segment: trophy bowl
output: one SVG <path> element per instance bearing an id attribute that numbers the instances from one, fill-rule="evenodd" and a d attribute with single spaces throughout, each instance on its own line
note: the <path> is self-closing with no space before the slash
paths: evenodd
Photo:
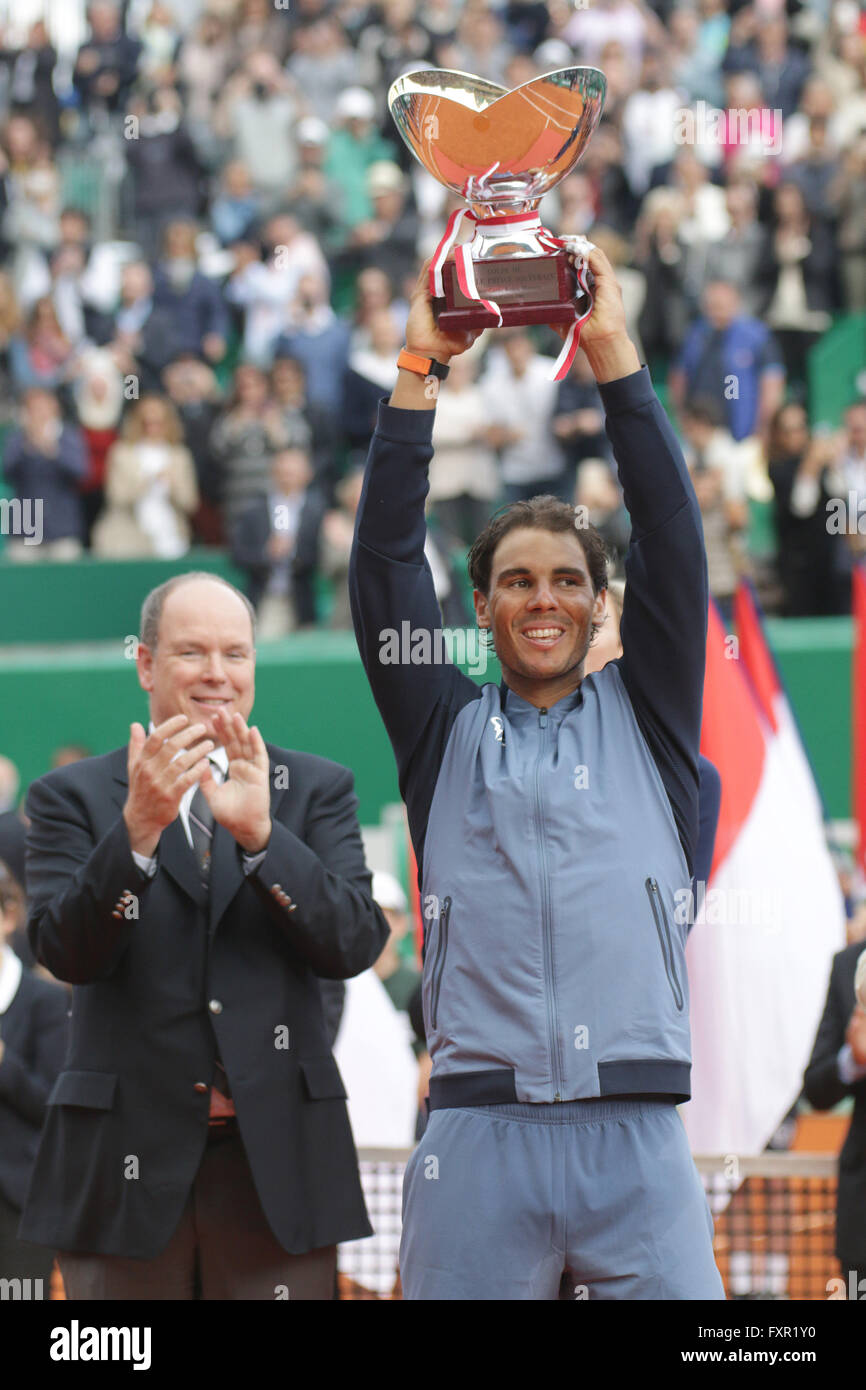
<path id="1" fill-rule="evenodd" d="M 435 179 L 464 200 L 477 232 L 470 246 L 457 248 L 453 217 L 431 269 L 436 317 L 444 331 L 516 324 L 573 322 L 578 315 L 580 290 L 569 258 L 542 226 L 537 210 L 540 199 L 576 166 L 601 117 L 606 91 L 606 77 L 595 67 L 572 67 L 544 74 L 510 91 L 482 78 L 461 72 L 431 69 L 406 73 L 392 84 L 387 98 L 392 117 L 408 148 Z"/>

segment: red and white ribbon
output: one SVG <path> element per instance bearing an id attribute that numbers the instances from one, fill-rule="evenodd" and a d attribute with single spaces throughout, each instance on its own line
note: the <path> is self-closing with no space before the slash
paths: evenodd
<path id="1" fill-rule="evenodd" d="M 551 249 L 562 249 L 575 256 L 575 270 L 577 282 L 587 299 L 587 308 L 571 325 L 551 374 L 553 380 L 560 381 L 566 377 L 573 363 L 579 343 L 581 329 L 593 310 L 594 298 L 586 280 L 588 269 L 588 255 L 594 247 L 586 238 L 579 236 L 555 237 L 543 226 L 537 240 Z"/>
<path id="2" fill-rule="evenodd" d="M 502 326 L 503 316 L 497 303 L 481 296 L 477 288 L 470 242 L 454 247 L 465 218 L 477 226 L 488 228 L 520 224 L 526 229 L 535 229 L 538 242 L 551 251 L 565 250 L 575 256 L 575 270 L 578 285 L 586 297 L 588 307 L 571 325 L 551 374 L 551 380 L 560 381 L 566 377 L 573 363 L 579 343 L 580 330 L 591 314 L 594 300 L 586 279 L 588 269 L 587 258 L 593 247 L 585 238 L 576 236 L 559 238 L 542 225 L 538 213 L 521 213 L 481 219 L 471 209 L 464 207 L 454 211 L 449 218 L 445 232 L 432 259 L 429 273 L 431 297 L 444 298 L 443 268 L 453 246 L 458 285 L 465 297 L 481 305 L 498 320 L 495 326 Z M 480 188 L 493 169 L 477 179 L 475 187 Z"/>

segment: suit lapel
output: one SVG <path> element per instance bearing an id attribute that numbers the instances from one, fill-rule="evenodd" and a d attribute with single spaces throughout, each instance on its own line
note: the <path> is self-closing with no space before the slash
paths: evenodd
<path id="1" fill-rule="evenodd" d="M 240 851 L 236 841 L 220 823 L 215 821 L 211 857 L 210 882 L 210 907 L 209 930 L 211 935 L 243 882 L 244 876 Z"/>
<path id="2" fill-rule="evenodd" d="M 186 837 L 180 815 L 162 832 L 159 843 L 158 856 L 159 866 L 165 869 L 182 889 L 201 906 L 206 905 L 208 892 L 201 882 L 198 866 L 192 849 Z"/>
<path id="3" fill-rule="evenodd" d="M 209 930 L 212 935 L 229 905 L 243 883 L 245 876 L 243 868 L 242 853 L 233 837 L 219 823 L 215 821 L 211 868 L 210 893 L 210 919 Z M 270 812 L 272 820 L 276 820 L 276 812 L 284 794 L 284 786 L 276 787 L 276 765 L 269 749 Z"/>

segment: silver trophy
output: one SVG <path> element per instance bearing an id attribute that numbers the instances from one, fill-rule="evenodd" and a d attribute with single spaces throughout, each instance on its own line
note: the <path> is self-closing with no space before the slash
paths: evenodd
<path id="1" fill-rule="evenodd" d="M 398 131 L 415 156 L 431 175 L 466 202 L 453 216 L 431 265 L 431 283 L 438 323 L 446 331 L 518 324 L 573 323 L 581 316 L 582 301 L 588 293 L 569 260 L 562 241 L 543 228 L 537 209 L 541 198 L 576 166 L 601 117 L 606 91 L 606 78 L 597 68 L 575 67 L 544 74 L 510 91 L 480 77 L 455 71 L 425 70 L 405 74 L 392 84 L 387 101 Z M 476 225 L 472 243 L 456 244 L 465 217 Z"/>

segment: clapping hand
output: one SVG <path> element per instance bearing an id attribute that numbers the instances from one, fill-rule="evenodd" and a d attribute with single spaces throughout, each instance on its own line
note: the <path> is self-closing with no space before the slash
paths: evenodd
<path id="1" fill-rule="evenodd" d="M 217 821 L 227 829 L 246 853 L 257 853 L 266 848 L 271 835 L 269 763 L 266 747 L 257 727 L 249 728 L 239 712 L 227 713 L 223 708 L 216 708 L 213 718 L 215 732 L 228 756 L 228 778 L 221 784 L 217 784 L 208 765 L 200 779 L 201 790 Z"/>

